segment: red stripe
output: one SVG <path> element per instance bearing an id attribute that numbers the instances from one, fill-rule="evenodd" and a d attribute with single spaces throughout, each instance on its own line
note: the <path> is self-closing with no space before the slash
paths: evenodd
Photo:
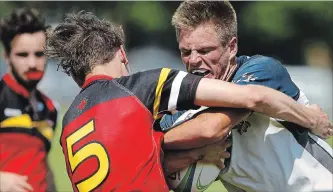
<path id="1" fill-rule="evenodd" d="M 93 76 L 92 76 L 87 79 L 86 80 L 82 87 L 83 88 L 87 87 L 88 85 L 94 81 L 99 80 L 104 80 L 102 79 L 106 80 L 110 80 L 114 79 L 110 76 L 104 75 L 95 75 Z"/>
<path id="2" fill-rule="evenodd" d="M 52 100 L 51 99 L 41 92 L 40 92 L 44 100 L 46 105 L 49 110 L 50 111 L 54 111 L 55 109 L 55 107 Z"/>
<path id="3" fill-rule="evenodd" d="M 9 74 L 5 74 L 3 78 L 4 82 L 16 93 L 25 97 L 26 98 L 28 98 L 30 95 L 30 93 L 21 85 L 14 79 Z"/>

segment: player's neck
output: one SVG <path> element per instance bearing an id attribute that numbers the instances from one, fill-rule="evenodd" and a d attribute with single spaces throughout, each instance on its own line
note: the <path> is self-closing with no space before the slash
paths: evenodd
<path id="1" fill-rule="evenodd" d="M 232 60 L 226 67 L 224 74 L 221 80 L 226 81 L 231 81 L 231 79 L 235 72 L 237 68 L 237 65 L 236 60 Z"/>
<path id="2" fill-rule="evenodd" d="M 123 73 L 122 75 L 122 71 L 119 64 L 113 63 L 106 63 L 104 64 L 98 65 L 94 66 L 94 67 L 90 73 L 88 75 L 87 73 L 86 79 L 87 79 L 93 76 L 100 75 L 105 75 L 110 76 L 114 78 L 118 78 L 124 75 Z"/>

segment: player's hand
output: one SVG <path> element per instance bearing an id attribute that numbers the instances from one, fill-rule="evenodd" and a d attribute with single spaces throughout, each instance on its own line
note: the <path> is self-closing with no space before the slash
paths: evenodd
<path id="1" fill-rule="evenodd" d="M 17 175 L 19 174 L 8 172 L 0 172 L 0 192 L 26 192 L 33 191 L 33 189 L 31 185 L 27 182 L 28 178 L 27 176 Z"/>
<path id="2" fill-rule="evenodd" d="M 317 119 L 316 124 L 311 130 L 311 132 L 318 136 L 323 138 L 326 139 L 332 136 L 333 131 L 333 127 L 329 120 L 328 115 L 325 113 L 323 111 L 319 106 L 314 104 L 315 105 L 308 105 L 308 107 L 316 111 L 318 115 L 317 114 Z"/>
<path id="3" fill-rule="evenodd" d="M 226 149 L 231 146 L 231 143 L 224 140 L 219 141 L 215 143 L 198 148 L 187 150 L 178 150 L 164 151 L 163 168 L 164 174 L 167 175 L 171 174 L 177 171 L 187 167 L 192 164 L 200 160 L 204 162 L 216 164 L 215 165 L 222 169 L 225 167 L 223 162 L 225 158 L 229 158 L 231 154 L 227 152 Z"/>
<path id="4" fill-rule="evenodd" d="M 212 163 L 214 164 L 221 169 L 222 169 L 225 167 L 224 163 L 224 159 L 228 158 L 230 157 L 230 153 L 225 150 L 231 146 L 231 142 L 223 139 L 219 141 L 215 143 L 208 145 L 205 146 L 205 153 L 202 157 L 202 160 L 203 162 Z"/>

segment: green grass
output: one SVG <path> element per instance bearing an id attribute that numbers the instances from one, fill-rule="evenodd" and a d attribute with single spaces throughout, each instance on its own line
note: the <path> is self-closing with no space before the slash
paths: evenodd
<path id="1" fill-rule="evenodd" d="M 69 192 L 73 191 L 66 170 L 64 158 L 61 147 L 60 146 L 59 139 L 61 131 L 61 127 L 59 126 L 58 125 L 55 135 L 55 139 L 54 137 L 52 148 L 50 152 L 49 158 L 52 170 L 54 171 L 56 185 L 59 192 Z M 222 192 L 226 192 L 226 190 L 221 183 L 217 181 L 211 185 L 207 191 L 208 192 L 218 192 L 216 191 Z M 331 147 L 332 145 L 333 147 L 333 137 L 331 137 L 328 141 Z"/>

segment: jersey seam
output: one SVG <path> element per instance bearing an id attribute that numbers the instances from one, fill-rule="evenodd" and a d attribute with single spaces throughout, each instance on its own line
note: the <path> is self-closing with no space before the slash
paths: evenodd
<path id="1" fill-rule="evenodd" d="M 115 85 L 129 94 L 133 97 L 134 97 L 134 98 L 136 101 L 137 102 L 150 114 L 152 115 L 148 108 L 144 105 L 136 95 L 125 87 L 116 81 L 111 81 L 114 82 Z"/>

